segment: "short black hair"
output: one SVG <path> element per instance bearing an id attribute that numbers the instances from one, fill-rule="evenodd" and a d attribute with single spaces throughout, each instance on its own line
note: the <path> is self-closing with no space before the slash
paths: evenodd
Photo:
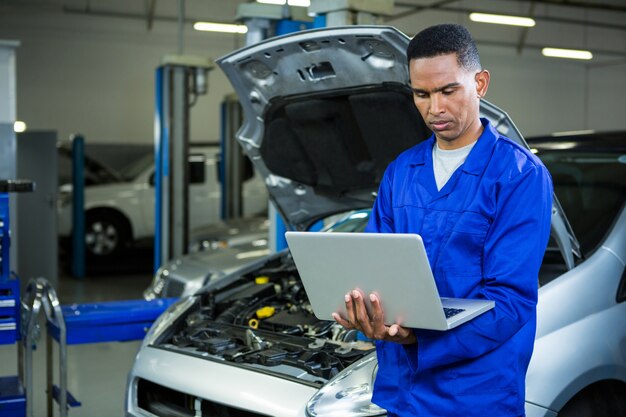
<path id="1" fill-rule="evenodd" d="M 426 28 L 414 36 L 410 42 L 407 49 L 407 64 L 413 59 L 428 58 L 452 53 L 456 53 L 458 64 L 467 70 L 481 70 L 481 65 L 477 47 L 470 33 L 464 26 L 456 24 L 441 24 Z"/>

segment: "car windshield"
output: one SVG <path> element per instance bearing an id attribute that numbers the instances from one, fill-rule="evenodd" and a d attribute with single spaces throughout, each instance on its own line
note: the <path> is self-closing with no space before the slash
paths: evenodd
<path id="1" fill-rule="evenodd" d="M 93 185 L 113 183 L 121 181 L 121 175 L 114 170 L 85 154 L 84 155 L 84 170 L 83 174 L 85 179 L 85 185 Z M 72 182 L 72 151 L 64 147 L 58 147 L 58 163 L 59 185 L 68 184 Z"/>
<path id="2" fill-rule="evenodd" d="M 152 165 L 154 164 L 154 154 L 148 154 L 136 160 L 120 170 L 123 177 L 128 181 L 134 180 L 137 176 L 143 172 Z"/>
<path id="3" fill-rule="evenodd" d="M 626 152 L 617 152 L 568 149 L 540 149 L 537 153 L 552 175 L 555 192 L 580 243 L 583 256 L 586 257 L 596 249 L 614 221 L 626 198 Z"/>

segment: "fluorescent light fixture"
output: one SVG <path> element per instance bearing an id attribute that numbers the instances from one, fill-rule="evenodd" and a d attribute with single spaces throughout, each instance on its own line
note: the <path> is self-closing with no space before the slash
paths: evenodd
<path id="1" fill-rule="evenodd" d="M 592 134 L 596 131 L 592 130 L 575 130 L 573 131 L 565 131 L 555 132 L 550 135 L 554 137 L 570 136 L 583 135 Z"/>
<path id="2" fill-rule="evenodd" d="M 565 49 L 557 48 L 549 48 L 547 47 L 542 49 L 542 54 L 547 57 L 551 57 L 564 58 L 586 60 L 590 60 L 594 57 L 590 51 L 582 50 Z"/>
<path id="3" fill-rule="evenodd" d="M 529 27 L 535 27 L 535 20 L 531 18 L 515 16 L 506 15 L 502 15 L 479 13 L 470 13 L 470 20 L 475 22 L 507 25 Z"/>
<path id="4" fill-rule="evenodd" d="M 243 34 L 247 33 L 248 29 L 246 25 L 226 24 L 221 23 L 201 22 L 195 22 L 193 26 L 194 29 L 200 31 L 220 32 L 227 33 L 238 33 Z"/>
<path id="5" fill-rule="evenodd" d="M 15 121 L 14 124 L 14 132 L 19 133 L 26 131 L 27 125 L 22 121 Z"/>
<path id="6" fill-rule="evenodd" d="M 255 0 L 259 3 L 268 4 L 280 5 L 284 5 L 286 3 L 290 6 L 305 7 L 309 7 L 310 5 L 310 0 L 287 0 L 287 2 L 284 0 Z"/>

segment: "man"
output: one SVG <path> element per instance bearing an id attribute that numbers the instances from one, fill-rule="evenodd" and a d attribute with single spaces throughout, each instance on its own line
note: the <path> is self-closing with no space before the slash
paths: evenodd
<path id="1" fill-rule="evenodd" d="M 534 342 L 539 269 L 549 236 L 553 186 L 547 170 L 533 154 L 497 133 L 487 120 L 479 118 L 479 102 L 487 91 L 491 74 L 481 68 L 477 48 L 468 31 L 463 26 L 446 24 L 427 28 L 412 39 L 407 50 L 410 80 L 415 105 L 434 136 L 402 154 L 386 169 L 366 232 L 418 233 L 422 236 L 440 294 L 444 297 L 491 299 L 495 301 L 495 308 L 452 330 L 443 332 L 404 328 L 398 325 L 384 326 L 382 305 L 374 294 L 364 295 L 356 291 L 346 295 L 347 317 L 334 316 L 336 321 L 348 328 L 361 330 L 365 335 L 376 340 L 379 366 L 372 401 L 387 409 L 392 416 L 524 416 L 525 377 Z M 363 296 L 370 296 L 372 308 L 370 317 L 363 303 Z"/>

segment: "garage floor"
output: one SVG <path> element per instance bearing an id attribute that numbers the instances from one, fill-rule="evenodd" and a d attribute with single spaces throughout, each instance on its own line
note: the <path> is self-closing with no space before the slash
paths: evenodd
<path id="1" fill-rule="evenodd" d="M 108 417 L 123 416 L 125 388 L 127 376 L 140 343 L 140 341 L 78 345 L 68 347 L 68 389 L 82 403 L 81 407 L 70 409 L 68 416 L 73 417 L 85 416 L 94 417 Z M 116 300 L 138 299 L 151 280 L 150 271 L 111 275 L 102 273 L 79 280 L 66 276 L 60 276 L 57 291 L 61 304 Z M 34 416 L 45 416 L 46 397 L 45 390 L 45 336 L 42 336 L 34 353 Z M 17 375 L 17 345 L 2 346 L 0 348 L 0 376 Z M 56 369 L 58 361 L 58 354 L 56 349 L 54 355 Z M 58 417 L 58 406 L 54 415 Z M 54 381 L 58 386 L 58 376 Z"/>

